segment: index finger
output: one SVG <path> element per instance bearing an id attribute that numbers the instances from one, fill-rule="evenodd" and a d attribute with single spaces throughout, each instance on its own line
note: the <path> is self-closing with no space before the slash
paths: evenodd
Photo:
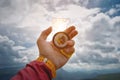
<path id="1" fill-rule="evenodd" d="M 68 34 L 70 34 L 74 29 L 75 31 L 75 26 L 71 26 L 64 31 L 64 32 Z"/>

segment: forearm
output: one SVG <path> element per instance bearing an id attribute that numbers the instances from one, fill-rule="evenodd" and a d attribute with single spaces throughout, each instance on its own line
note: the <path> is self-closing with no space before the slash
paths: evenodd
<path id="1" fill-rule="evenodd" d="M 51 80 L 52 79 L 52 75 L 51 71 L 46 65 L 44 62 L 35 61 L 31 62 L 31 63 L 26 65 L 26 67 L 18 72 L 17 75 L 16 75 L 10 80 Z"/>

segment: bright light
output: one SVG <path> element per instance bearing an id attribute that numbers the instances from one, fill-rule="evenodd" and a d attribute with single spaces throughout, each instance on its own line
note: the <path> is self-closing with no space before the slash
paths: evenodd
<path id="1" fill-rule="evenodd" d="M 58 31 L 62 31 L 66 29 L 69 22 L 69 19 L 67 18 L 53 18 L 52 21 L 51 26 L 53 27 L 53 31 L 58 32 Z"/>

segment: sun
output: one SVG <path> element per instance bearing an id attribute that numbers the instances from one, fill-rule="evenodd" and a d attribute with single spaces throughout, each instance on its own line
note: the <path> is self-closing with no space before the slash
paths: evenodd
<path id="1" fill-rule="evenodd" d="M 67 24 L 68 25 L 70 20 L 67 18 L 53 18 L 51 23 L 51 27 L 52 26 L 54 31 L 56 32 L 65 30 L 67 28 Z"/>

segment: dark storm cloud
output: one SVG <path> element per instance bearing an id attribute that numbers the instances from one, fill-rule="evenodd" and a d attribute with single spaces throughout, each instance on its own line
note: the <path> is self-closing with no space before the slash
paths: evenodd
<path id="1" fill-rule="evenodd" d="M 1 36 L 0 34 L 0 67 L 11 66 L 18 63 L 19 62 L 17 62 L 13 59 L 17 58 L 21 58 L 19 54 L 17 53 L 19 52 L 13 49 L 13 48 L 15 44 L 15 42 L 14 41 L 9 39 L 7 36 Z"/>
<path id="2" fill-rule="evenodd" d="M 115 52 L 115 46 L 111 46 L 113 45 L 109 46 L 100 44 L 91 44 L 93 45 L 85 44 L 87 45 L 83 45 L 88 49 L 101 51 L 103 53 L 108 53 Z"/>
<path id="3" fill-rule="evenodd" d="M 35 34 L 29 29 L 27 28 L 23 28 L 15 27 L 14 25 L 10 25 L 0 24 L 0 34 L 3 36 L 7 36 L 8 37 L 15 42 L 15 45 L 23 46 L 30 47 L 34 45 L 34 41 L 36 38 Z"/>
<path id="4" fill-rule="evenodd" d="M 98 65 L 102 65 L 115 64 L 120 63 L 119 60 L 119 59 L 111 57 L 105 56 L 107 57 L 105 57 L 100 54 L 97 53 L 99 52 L 89 51 L 84 53 L 90 54 L 88 55 L 80 56 L 80 61 L 83 63 L 93 64 Z"/>
<path id="5" fill-rule="evenodd" d="M 34 57 L 35 57 L 37 53 L 36 53 L 32 56 L 30 55 L 32 55 L 34 51 L 32 51 L 33 49 L 31 47 L 35 46 L 36 41 L 35 43 L 36 38 L 35 33 L 33 36 L 33 32 L 29 29 L 16 27 L 13 25 L 6 25 L 0 24 L 0 67 L 1 67 L 20 65 L 27 62 L 31 61 L 33 58 Z"/>

